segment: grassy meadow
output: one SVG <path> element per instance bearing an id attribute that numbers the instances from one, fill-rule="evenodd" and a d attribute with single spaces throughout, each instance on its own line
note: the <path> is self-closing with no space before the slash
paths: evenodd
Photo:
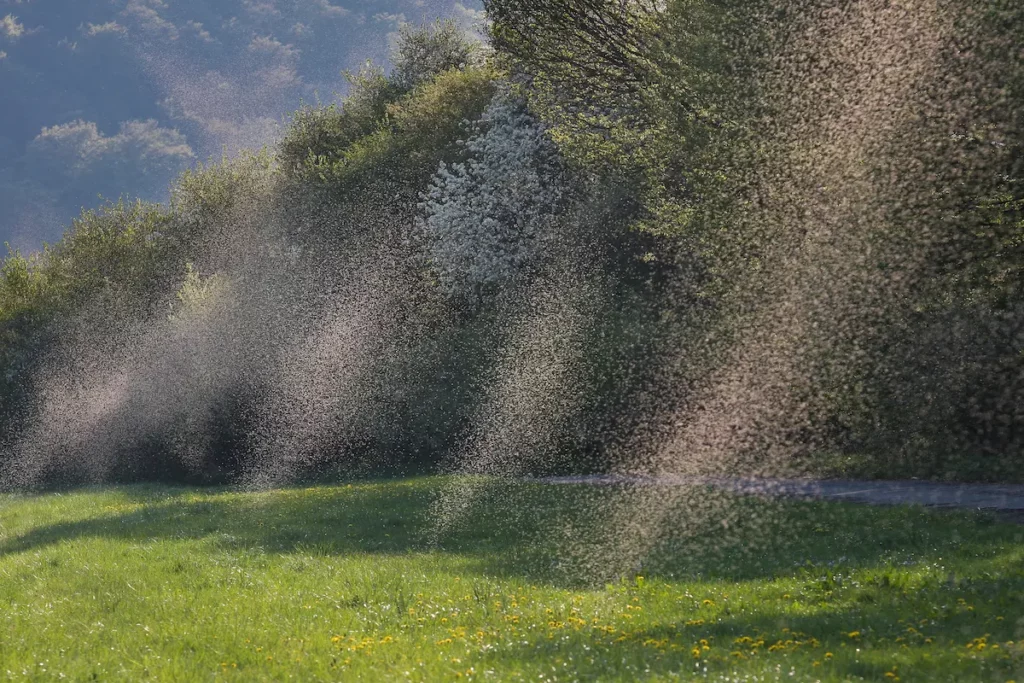
<path id="1" fill-rule="evenodd" d="M 426 478 L 297 488 L 266 492 L 134 486 L 0 497 L 0 680 L 303 680 L 660 680 L 697 678 L 726 681 L 807 680 L 1024 681 L 1024 528 L 980 513 L 742 499 L 728 503 L 733 522 L 727 534 L 713 528 L 665 543 L 640 572 L 596 581 L 576 572 L 568 556 L 588 543 L 601 509 L 616 491 L 573 486 L 505 485 L 444 535 L 431 534 L 431 506 L 451 480 Z"/>

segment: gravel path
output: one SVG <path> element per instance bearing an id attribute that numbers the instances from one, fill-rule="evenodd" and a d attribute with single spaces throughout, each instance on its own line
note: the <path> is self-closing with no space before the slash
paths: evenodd
<path id="1" fill-rule="evenodd" d="M 629 475 L 597 475 L 549 477 L 538 480 L 553 484 L 680 486 L 704 485 L 742 494 L 846 501 L 878 505 L 920 504 L 930 506 L 995 510 L 1024 515 L 1024 485 L 978 484 L 951 484 L 923 481 L 873 481 L 700 477 L 667 474 L 655 476 Z"/>

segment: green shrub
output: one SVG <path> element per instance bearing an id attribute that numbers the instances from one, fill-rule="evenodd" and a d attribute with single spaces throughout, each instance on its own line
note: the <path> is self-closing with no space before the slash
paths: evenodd
<path id="1" fill-rule="evenodd" d="M 278 148 L 278 161 L 287 174 L 301 176 L 303 166 L 335 162 L 353 142 L 371 133 L 382 125 L 388 105 L 400 97 L 402 93 L 385 75 L 380 67 L 367 63 L 357 74 L 345 73 L 350 86 L 349 93 L 341 105 L 307 106 L 296 111 Z"/>
<path id="2" fill-rule="evenodd" d="M 389 79 L 400 91 L 407 92 L 427 83 L 446 71 L 459 70 L 481 65 L 482 47 L 468 40 L 462 30 L 452 21 L 448 20 L 425 26 L 404 25 L 400 30 L 397 44 L 391 59 L 393 66 Z"/>
<path id="3" fill-rule="evenodd" d="M 419 87 L 408 95 L 387 107 L 387 125 L 358 140 L 347 148 L 333 161 L 329 158 L 319 159 L 306 169 L 310 180 L 334 192 L 345 192 L 383 181 L 398 191 L 404 190 L 413 197 L 425 185 L 441 161 L 456 155 L 458 150 L 457 142 L 467 121 L 478 117 L 492 97 L 494 90 L 494 73 L 488 68 L 462 70 L 452 70 L 442 73 L 434 80 Z"/>

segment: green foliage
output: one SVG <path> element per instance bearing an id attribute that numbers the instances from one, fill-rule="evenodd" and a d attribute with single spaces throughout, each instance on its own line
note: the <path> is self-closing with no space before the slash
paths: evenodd
<path id="1" fill-rule="evenodd" d="M 599 108 L 606 100 L 609 92 L 629 98 L 637 96 L 651 84 L 657 40 L 654 30 L 660 4 L 652 1 L 596 0 L 551 0 L 544 2 L 532 2 L 528 0 L 488 0 L 485 7 L 492 22 L 491 39 L 495 49 L 512 57 L 534 79 L 543 84 L 586 99 Z"/>
<path id="2" fill-rule="evenodd" d="M 494 73 L 485 67 L 463 70 L 449 70 L 387 107 L 386 125 L 354 142 L 333 160 L 327 156 L 318 158 L 304 169 L 307 178 L 333 192 L 344 192 L 375 183 L 385 183 L 398 191 L 403 188 L 415 191 L 424 186 L 440 161 L 453 155 L 458 148 L 456 143 L 466 120 L 476 118 L 488 103 L 494 92 Z"/>
<path id="3" fill-rule="evenodd" d="M 171 306 L 170 321 L 176 321 L 185 322 L 194 317 L 201 315 L 216 302 L 218 294 L 227 286 L 223 277 L 216 274 L 206 278 L 202 277 L 191 262 L 186 262 L 185 276 L 180 288 L 175 295 L 176 300 Z"/>
<path id="4" fill-rule="evenodd" d="M 530 100 L 531 108 L 551 126 L 551 135 L 567 158 L 585 169 L 613 169 L 628 175 L 641 175 L 651 165 L 651 142 L 664 137 L 664 127 L 653 116 L 649 103 L 657 77 L 656 25 L 658 13 L 653 3 L 640 3 L 564 0 L 540 3 L 523 2 L 519 0 L 493 0 L 485 4 L 492 22 L 489 36 L 498 53 L 497 61 L 509 69 L 513 83 L 519 84 Z"/>
<path id="5" fill-rule="evenodd" d="M 115 325 L 193 321 L 212 309 L 238 262 L 264 269 L 269 281 L 295 268 L 324 285 L 302 290 L 312 317 L 353 279 L 351 254 L 373 254 L 382 264 L 401 324 L 372 368 L 374 397 L 359 409 L 371 414 L 355 448 L 383 462 L 434 466 L 464 438 L 488 391 L 481 386 L 500 359 L 505 328 L 526 279 L 493 273 L 525 273 L 543 283 L 547 268 L 582 274 L 608 297 L 588 311 L 586 357 L 577 370 L 583 408 L 572 433 L 558 435 L 571 467 L 606 467 L 602 449 L 675 408 L 652 405 L 668 382 L 673 400 L 711 375 L 737 337 L 758 335 L 779 293 L 822 264 L 803 263 L 805 239 L 817 226 L 803 215 L 810 204 L 837 238 L 851 237 L 860 216 L 832 215 L 830 188 L 817 186 L 815 157 L 775 128 L 780 116 L 803 117 L 778 65 L 809 12 L 829 9 L 827 0 L 488 0 L 493 59 L 449 23 L 401 30 L 390 74 L 370 64 L 348 78 L 351 88 L 341 105 L 300 108 L 277 149 L 195 167 L 173 183 L 169 207 L 121 201 L 82 214 L 59 243 L 30 258 L 11 253 L 0 272 L 0 411 L 11 416 L 31 405 L 35 368 L 69 328 L 86 328 L 111 345 Z M 999 113 L 1003 125 L 971 122 L 954 134 L 923 119 L 892 135 L 921 147 L 877 154 L 928 170 L 927 189 L 881 210 L 867 232 L 880 283 L 891 273 L 913 282 L 882 303 L 876 320 L 856 319 L 853 333 L 831 344 L 828 315 L 799 317 L 793 327 L 823 325 L 821 350 L 809 332 L 805 391 L 816 402 L 808 422 L 829 432 L 828 447 L 873 458 L 872 474 L 999 479 L 1020 476 L 1021 437 L 1024 240 L 1019 132 L 1006 122 L 1024 120 L 1019 50 L 994 55 L 982 91 L 999 93 L 976 110 Z M 262 395 L 276 389 L 261 377 L 210 393 L 207 417 L 224 444 L 199 457 L 210 480 L 229 480 L 241 471 L 240 458 Z M 443 297 L 417 219 L 432 221 L 434 235 L 471 234 L 449 253 L 480 266 L 487 303 L 460 306 Z M 40 143 L 65 145 L 67 153 L 165 149 L 187 158 L 174 135 L 152 126 L 127 128 L 116 141 L 81 123 L 50 129 Z M 487 140 L 494 94 L 508 90 L 525 101 L 520 130 L 542 153 L 529 158 L 525 137 Z M 149 464 L 174 460 L 167 433 L 156 433 L 139 452 L 125 456 L 124 477 L 145 476 Z M 825 279 L 817 284 L 844 303 L 855 302 L 860 290 Z M 251 247 L 276 253 L 286 239 L 295 261 L 252 259 Z M 998 12 L 988 28 L 956 28 L 964 37 L 1000 35 Z M 447 169 L 433 206 L 423 200 L 438 169 Z M 793 307 L 825 298 L 794 285 Z M 532 254 L 501 270 L 498 255 Z M 953 67 L 976 51 L 942 57 Z M 784 271 L 796 260 L 807 271 Z M 502 241 L 495 226 L 516 237 Z"/>
<path id="6" fill-rule="evenodd" d="M 385 75 L 382 68 L 368 63 L 357 74 L 345 73 L 350 85 L 349 93 L 340 107 L 334 104 L 324 107 L 305 107 L 295 112 L 278 150 L 279 163 L 287 173 L 300 173 L 305 164 L 329 163 L 338 159 L 345 149 L 357 140 L 371 133 L 382 125 L 388 106 L 403 94 Z"/>
<path id="7" fill-rule="evenodd" d="M 101 291 L 113 287 L 143 306 L 154 301 L 171 265 L 168 261 L 164 236 L 171 226 L 171 216 L 163 207 L 141 202 L 128 203 L 122 200 L 81 214 L 58 243 L 26 258 L 17 253 L 10 253 L 0 272 L 0 320 L 11 324 L 19 318 L 32 321 L 33 327 L 40 327 L 59 313 L 67 313 Z"/>
<path id="8" fill-rule="evenodd" d="M 82 214 L 57 244 L 27 258 L 17 253 L 9 254 L 0 272 L 0 442 L 9 443 L 21 428 L 33 403 L 37 368 L 53 347 L 61 342 L 61 325 L 86 308 L 99 308 L 101 312 L 90 322 L 101 328 L 111 325 L 121 311 L 130 310 L 140 314 L 157 306 L 173 267 L 161 235 L 170 227 L 170 218 L 165 208 L 145 203 L 119 201 Z"/>
<path id="9" fill-rule="evenodd" d="M 340 106 L 334 104 L 323 107 L 306 107 L 296 112 L 279 148 L 279 160 L 286 172 L 296 175 L 317 178 L 322 169 L 342 161 L 348 148 L 363 138 L 390 128 L 391 106 L 417 89 L 421 89 L 446 72 L 480 68 L 482 64 L 480 47 L 470 42 L 453 22 L 447 21 L 428 26 L 402 26 L 392 58 L 393 68 L 389 75 L 380 67 L 368 62 L 356 73 L 345 72 L 350 89 Z"/>
<path id="10" fill-rule="evenodd" d="M 119 202 L 95 211 L 88 211 L 74 221 L 68 233 L 50 251 L 48 267 L 51 272 L 51 279 L 71 289 L 77 289 L 83 297 L 104 286 L 119 285 L 132 289 L 141 294 L 147 290 L 159 268 L 163 267 L 160 257 L 161 244 L 155 237 L 161 233 L 168 224 L 169 214 L 160 206 L 139 202 L 131 203 Z"/>
<path id="11" fill-rule="evenodd" d="M 244 208 L 246 200 L 265 195 L 271 187 L 277 172 L 276 159 L 265 149 L 258 152 L 246 152 L 233 159 L 224 158 L 218 163 L 198 164 L 196 168 L 185 171 L 172 186 L 170 206 L 175 219 L 183 228 L 185 232 L 181 237 L 198 237 L 197 232 L 230 218 L 232 212 Z"/>
<path id="12" fill-rule="evenodd" d="M 616 177 L 632 191 L 635 227 L 655 234 L 687 239 L 692 247 L 709 251 L 702 234 L 728 219 L 725 209 L 737 197 L 728 197 L 726 168 L 735 163 L 736 138 L 743 136 L 747 118 L 753 115 L 754 84 L 743 76 L 751 71 L 761 27 L 755 19 L 760 3 L 710 2 L 703 0 L 673 0 L 669 3 L 569 0 L 535 3 L 516 0 L 492 0 L 486 5 L 493 21 L 491 36 L 500 57 L 530 99 L 532 109 L 551 125 L 551 134 L 568 160 L 586 170 Z"/>
<path id="13" fill-rule="evenodd" d="M 931 133 L 916 147 L 892 153 L 924 165 L 929 173 L 890 210 L 884 233 L 873 243 L 880 271 L 914 284 L 889 309 L 870 342 L 871 362 L 858 378 L 861 403 L 848 411 L 852 435 L 848 450 L 859 456 L 858 470 L 874 476 L 889 470 L 896 476 L 925 476 L 948 479 L 1018 480 L 1022 476 L 1024 381 L 1024 301 L 1020 278 L 1024 272 L 1024 195 L 1021 185 L 1024 143 L 1019 123 L 1024 119 L 1024 56 L 1005 47 L 1016 43 L 1024 30 L 1024 12 L 1001 3 L 980 3 L 952 8 L 948 17 L 958 45 L 939 56 L 946 82 L 958 84 L 940 105 L 958 112 L 977 111 L 955 122 L 954 130 L 917 123 Z"/>
<path id="14" fill-rule="evenodd" d="M 400 30 L 397 43 L 392 59 L 393 69 L 388 79 L 397 88 L 403 92 L 408 92 L 432 80 L 439 75 L 453 69 L 460 70 L 481 65 L 481 46 L 469 41 L 460 28 L 451 19 L 428 26 L 403 25 Z"/>
<path id="15" fill-rule="evenodd" d="M 71 225 L 60 241 L 29 257 L 11 252 L 0 270 L 0 320 L 10 320 L 33 311 L 51 316 L 61 312 L 68 313 L 103 290 L 113 288 L 142 306 L 143 310 L 172 292 L 186 261 L 193 260 L 207 238 L 239 209 L 239 204 L 264 193 L 273 178 L 274 168 L 272 158 L 265 153 L 198 167 L 183 174 L 172 189 L 170 208 L 140 201 L 108 203 L 97 209 L 84 211 Z"/>
<path id="16" fill-rule="evenodd" d="M 22 256 L 18 251 L 10 250 L 0 269 L 0 320 L 9 320 L 38 305 L 45 295 L 47 284 L 46 272 L 39 266 L 40 254 L 32 254 L 28 257 Z"/>
<path id="17" fill-rule="evenodd" d="M 565 157 L 585 172 L 618 179 L 631 226 L 673 241 L 696 262 L 701 298 L 717 314 L 690 322 L 709 342 L 707 357 L 689 361 L 697 375 L 720 362 L 752 309 L 773 310 L 764 288 L 786 278 L 814 229 L 800 213 L 813 204 L 818 165 L 796 161 L 803 140 L 786 140 L 778 122 L 834 115 L 803 99 L 814 86 L 816 59 L 828 59 L 828 48 L 807 39 L 811 18 L 834 10 L 834 3 L 807 1 L 672 0 L 660 4 L 611 0 L 487 1 L 497 58 L 540 114 Z M 823 319 L 809 383 L 829 407 L 809 420 L 826 426 L 833 443 L 875 459 L 871 474 L 998 479 L 1020 477 L 1022 377 L 1020 344 L 1024 307 L 1021 302 L 1022 251 L 1020 121 L 1024 120 L 1024 81 L 1018 49 L 1022 11 L 997 2 L 950 4 L 935 12 L 956 32 L 955 48 L 937 55 L 936 91 L 924 96 L 963 110 L 963 120 L 929 129 L 928 116 L 940 121 L 948 112 L 935 112 L 895 133 L 877 171 L 913 184 L 881 210 L 887 217 L 869 228 L 872 258 L 913 288 L 896 287 L 886 301 L 849 302 L 847 314 L 869 319 L 830 322 L 855 328 L 834 330 Z M 818 221 L 838 239 L 859 240 L 858 216 L 843 224 L 842 209 L 821 205 Z M 816 125 L 806 125 L 799 135 L 813 138 Z M 850 190 L 851 201 L 870 201 Z M 842 181 L 857 185 L 856 171 Z"/>
<path id="18" fill-rule="evenodd" d="M 5 418 L 0 424 L 0 440 L 6 440 L 23 414 L 31 393 L 31 376 L 47 339 L 44 333 L 46 323 L 52 318 L 56 296 L 50 285 L 47 272 L 40 264 L 41 257 L 38 253 L 27 257 L 11 251 L 0 269 L 0 409 Z"/>

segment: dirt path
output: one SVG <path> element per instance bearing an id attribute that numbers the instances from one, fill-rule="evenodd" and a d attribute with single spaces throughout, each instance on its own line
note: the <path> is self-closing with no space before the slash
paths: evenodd
<path id="1" fill-rule="evenodd" d="M 741 494 L 846 501 L 878 505 L 920 504 L 929 506 L 995 510 L 1024 518 L 1024 485 L 978 484 L 951 484 L 923 481 L 880 481 L 781 479 L 709 477 L 689 477 L 681 475 L 644 476 L 640 475 L 586 475 L 542 478 L 538 480 L 552 484 L 679 486 L 705 485 Z"/>

